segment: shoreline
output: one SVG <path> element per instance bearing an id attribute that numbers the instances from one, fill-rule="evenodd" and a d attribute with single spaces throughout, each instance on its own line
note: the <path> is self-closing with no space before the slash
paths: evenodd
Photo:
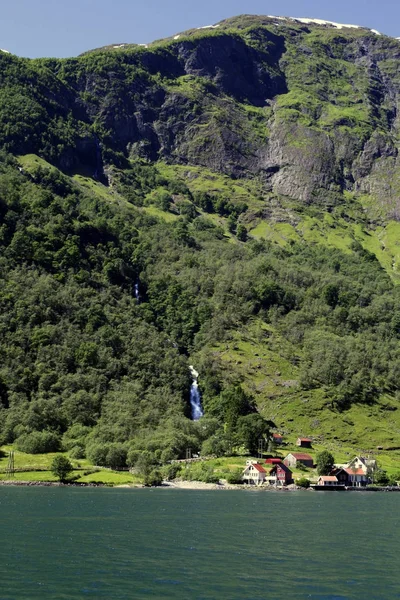
<path id="1" fill-rule="evenodd" d="M 233 490 L 252 491 L 264 491 L 275 492 L 280 491 L 287 492 L 305 489 L 295 486 L 289 486 L 282 488 L 275 488 L 272 486 L 256 486 L 237 484 L 236 485 L 223 482 L 219 483 L 206 483 L 198 481 L 179 480 L 173 481 L 164 481 L 161 486 L 148 487 L 143 484 L 132 483 L 132 484 L 109 485 L 102 483 L 68 483 L 39 481 L 5 480 L 0 480 L 0 486 L 9 487 L 76 487 L 80 488 L 91 487 L 96 488 L 135 489 L 161 489 L 202 490 L 207 491 L 222 490 L 235 491 Z"/>
<path id="2" fill-rule="evenodd" d="M 74 482 L 68 483 L 41 481 L 0 480 L 0 487 L 37 487 L 90 488 L 139 489 L 150 489 L 206 491 L 214 491 L 218 490 L 229 491 L 268 492 L 292 492 L 296 491 L 315 492 L 333 492 L 337 490 L 327 488 L 326 490 L 321 489 L 305 488 L 293 484 L 285 487 L 263 486 L 259 486 L 244 484 L 229 484 L 225 482 L 215 483 L 206 483 L 198 481 L 179 480 L 173 481 L 164 481 L 161 486 L 148 487 L 143 484 L 134 483 L 130 484 L 111 485 L 103 483 L 78 483 Z M 350 492 L 400 492 L 400 487 L 372 487 L 368 488 L 349 488 L 339 491 Z"/>

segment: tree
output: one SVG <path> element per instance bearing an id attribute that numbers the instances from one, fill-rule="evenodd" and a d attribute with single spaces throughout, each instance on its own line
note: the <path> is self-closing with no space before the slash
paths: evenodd
<path id="1" fill-rule="evenodd" d="M 63 455 L 57 455 L 53 460 L 51 464 L 51 470 L 54 475 L 61 481 L 59 482 L 64 482 L 69 474 L 73 471 L 73 467 L 71 463 L 68 458 Z"/>
<path id="2" fill-rule="evenodd" d="M 112 469 L 117 470 L 122 468 L 126 466 L 127 453 L 124 447 L 120 444 L 114 444 L 110 446 L 110 447 L 107 453 L 106 462 L 107 466 L 108 466 Z"/>
<path id="3" fill-rule="evenodd" d="M 147 487 L 153 487 L 162 485 L 162 481 L 163 481 L 162 475 L 160 471 L 156 469 L 154 469 L 144 476 L 144 485 Z"/>
<path id="4" fill-rule="evenodd" d="M 31 454 L 39 454 L 52 452 L 56 452 L 60 450 L 60 438 L 56 433 L 48 431 L 34 431 L 30 433 L 22 435 L 16 440 L 16 446 L 19 451 Z"/>
<path id="5" fill-rule="evenodd" d="M 267 440 L 269 436 L 269 422 L 265 420 L 262 416 L 257 413 L 239 417 L 237 421 L 236 438 L 238 443 L 245 446 L 249 453 L 249 454 L 253 455 L 257 454 L 259 441 L 260 439 Z"/>
<path id="6" fill-rule="evenodd" d="M 245 242 L 246 240 L 247 242 L 247 230 L 245 226 L 243 224 L 239 223 L 237 226 L 236 231 L 237 238 L 241 241 Z"/>
<path id="7" fill-rule="evenodd" d="M 203 442 L 201 449 L 201 456 L 208 456 L 213 455 L 217 457 L 221 457 L 227 454 L 230 451 L 231 441 L 221 432 L 212 436 Z"/>
<path id="8" fill-rule="evenodd" d="M 374 484 L 382 486 L 386 486 L 389 485 L 390 480 L 388 475 L 387 472 L 381 469 L 378 469 L 375 474 L 374 477 Z"/>
<path id="9" fill-rule="evenodd" d="M 332 470 L 334 466 L 334 457 L 329 451 L 325 450 L 317 455 L 316 459 L 317 471 L 319 475 L 328 475 Z"/>

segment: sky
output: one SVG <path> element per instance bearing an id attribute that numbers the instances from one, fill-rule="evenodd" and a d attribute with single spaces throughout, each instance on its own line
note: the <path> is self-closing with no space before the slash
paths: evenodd
<path id="1" fill-rule="evenodd" d="M 10 1 L 2 0 L 0 16 L 0 47 L 20 56 L 33 57 L 62 57 L 75 56 L 87 50 L 110 44 L 123 43 L 147 43 L 191 28 L 213 24 L 223 19 L 241 14 L 254 14 L 318 18 L 343 23 L 360 25 L 378 30 L 387 35 L 400 38 L 400 0 L 158 0 L 16 0 Z"/>

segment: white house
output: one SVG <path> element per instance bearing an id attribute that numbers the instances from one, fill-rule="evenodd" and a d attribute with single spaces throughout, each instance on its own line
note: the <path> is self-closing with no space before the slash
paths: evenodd
<path id="1" fill-rule="evenodd" d="M 360 456 L 356 456 L 347 464 L 346 468 L 351 469 L 361 470 L 366 475 L 372 475 L 378 468 L 376 460 Z"/>
<path id="2" fill-rule="evenodd" d="M 242 479 L 246 482 L 250 484 L 260 485 L 264 483 L 267 473 L 263 467 L 257 463 L 249 463 L 244 470 L 242 475 Z"/>

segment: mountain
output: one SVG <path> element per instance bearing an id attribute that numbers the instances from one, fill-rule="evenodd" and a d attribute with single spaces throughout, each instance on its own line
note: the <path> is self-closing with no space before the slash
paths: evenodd
<path id="1" fill-rule="evenodd" d="M 134 464 L 146 450 L 156 462 L 183 455 L 187 447 L 220 454 L 242 444 L 248 448 L 273 425 L 289 437 L 311 434 L 322 444 L 369 449 L 399 447 L 400 298 L 399 293 L 399 149 L 400 41 L 368 29 L 308 19 L 243 15 L 206 28 L 190 30 L 144 46 L 117 44 L 85 53 L 77 58 L 28 60 L 0 51 L 0 125 L 1 309 L 0 428 L 2 441 L 30 451 L 64 447 L 78 457 L 86 453 L 98 464 L 108 464 L 112 455 Z M 190 421 L 190 364 L 198 371 L 205 415 L 200 422 Z"/>

